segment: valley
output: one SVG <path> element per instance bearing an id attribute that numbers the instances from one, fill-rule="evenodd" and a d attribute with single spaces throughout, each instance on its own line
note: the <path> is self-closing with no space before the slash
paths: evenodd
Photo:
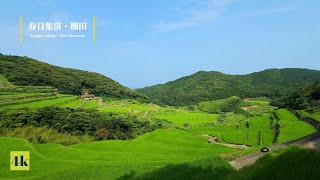
<path id="1" fill-rule="evenodd" d="M 214 98 L 190 104 L 178 105 L 166 104 L 156 99 L 152 99 L 133 90 L 128 89 L 110 80 L 114 86 L 111 92 L 104 90 L 89 81 L 82 82 L 75 80 L 65 81 L 65 86 L 54 86 L 56 79 L 51 79 L 51 74 L 35 83 L 19 77 L 14 77 L 2 67 L 9 67 L 8 63 L 0 68 L 0 149 L 0 159 L 6 159 L 11 150 L 30 151 L 32 157 L 30 172 L 13 172 L 8 169 L 10 161 L 0 161 L 2 179 L 102 179 L 106 177 L 110 179 L 211 179 L 215 177 L 219 179 L 246 179 L 246 172 L 252 177 L 256 177 L 263 173 L 261 169 L 270 168 L 270 163 L 274 163 L 286 173 L 282 158 L 296 156 L 298 152 L 303 152 L 306 158 L 320 160 L 320 152 L 293 145 L 288 146 L 289 142 L 306 137 L 317 132 L 317 128 L 297 117 L 296 112 L 305 118 L 309 118 L 320 122 L 318 99 L 310 97 L 317 97 L 316 83 L 302 93 L 308 93 L 310 100 L 304 99 L 304 107 L 300 109 L 290 108 L 301 104 L 299 96 L 281 96 L 273 98 L 266 96 L 241 97 L 237 96 L 230 96 L 218 99 Z M 76 70 L 67 69 L 65 73 L 59 67 L 51 67 L 61 76 L 59 80 L 72 77 Z M 251 163 L 244 164 L 250 166 L 235 165 L 240 159 L 258 154 Z M 309 168 L 300 158 L 300 166 L 294 163 L 288 167 L 296 170 L 302 167 Z M 297 176 L 302 177 L 315 169 L 311 168 L 302 172 L 298 172 Z M 258 152 L 265 147 L 271 147 L 271 152 L 267 153 Z M 81 95 L 81 91 L 92 93 L 88 97 Z M 69 87 L 67 83 L 83 89 L 77 90 Z M 43 69 L 49 68 L 42 64 Z M 118 86 L 121 90 L 114 88 Z M 266 175 L 266 179 L 271 177 Z"/>

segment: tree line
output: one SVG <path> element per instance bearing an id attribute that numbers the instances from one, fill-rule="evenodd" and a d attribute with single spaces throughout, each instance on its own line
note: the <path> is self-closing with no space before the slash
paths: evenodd
<path id="1" fill-rule="evenodd" d="M 96 140 L 113 139 L 120 139 L 122 140 L 134 138 L 147 132 L 153 131 L 157 129 L 162 128 L 169 123 L 159 119 L 143 120 L 137 118 L 139 117 L 124 114 L 110 113 L 101 113 L 96 110 L 67 109 L 56 107 L 45 107 L 38 109 L 28 109 L 28 108 L 13 110 L 8 110 L 0 112 L 0 128 L 3 128 L 11 130 L 30 126 L 37 127 L 45 127 L 56 130 L 59 133 L 67 133 L 74 136 L 83 136 L 88 135 L 92 137 Z"/>

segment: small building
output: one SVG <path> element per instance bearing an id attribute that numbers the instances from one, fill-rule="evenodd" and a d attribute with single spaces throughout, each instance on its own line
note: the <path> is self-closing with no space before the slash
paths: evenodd
<path id="1" fill-rule="evenodd" d="M 95 95 L 91 94 L 84 94 L 86 95 L 82 95 L 81 98 L 87 99 L 91 99 L 95 98 Z"/>

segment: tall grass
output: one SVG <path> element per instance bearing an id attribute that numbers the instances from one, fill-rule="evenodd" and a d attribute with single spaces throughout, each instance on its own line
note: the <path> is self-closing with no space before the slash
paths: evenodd
<path id="1" fill-rule="evenodd" d="M 53 143 L 58 144 L 69 145 L 93 141 L 93 138 L 89 136 L 76 136 L 66 133 L 58 133 L 56 130 L 45 127 L 38 127 L 28 126 L 26 127 L 16 128 L 13 130 L 11 130 L 3 128 L 0 129 L 0 135 L 3 136 L 16 137 L 23 138 L 34 144 L 45 143 Z"/>
<path id="2" fill-rule="evenodd" d="M 242 180 L 257 180 L 255 179 L 264 180 L 276 179 L 283 180 L 303 180 L 320 179 L 320 152 L 318 151 L 308 149 L 304 149 L 297 146 L 290 146 L 288 147 L 279 149 L 271 153 L 266 155 L 260 159 L 254 164 L 248 167 L 246 167 L 237 172 L 231 174 L 225 179 L 235 180 L 233 179 Z"/>

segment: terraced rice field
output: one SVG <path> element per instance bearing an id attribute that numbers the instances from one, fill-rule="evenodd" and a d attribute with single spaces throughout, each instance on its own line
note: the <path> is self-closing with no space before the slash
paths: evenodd
<path id="1" fill-rule="evenodd" d="M 206 159 L 210 157 L 219 162 L 219 165 L 223 164 L 227 165 L 227 163 L 216 155 L 221 154 L 227 154 L 241 152 L 239 150 L 215 144 L 208 144 L 205 137 L 194 136 L 186 132 L 179 130 L 157 130 L 130 141 L 112 140 L 89 143 L 80 144 L 67 147 L 55 144 L 45 144 L 33 145 L 22 139 L 14 138 L 0 137 L 0 153 L 0 159 L 7 159 L 11 149 L 16 149 L 30 151 L 30 166 L 31 170 L 28 172 L 18 172 L 10 171 L 9 168 L 1 168 L 1 178 L 16 178 L 65 179 L 113 179 L 137 176 L 141 176 L 146 173 L 152 172 L 169 164 L 176 165 L 187 162 L 192 162 L 198 160 Z M 9 161 L 0 161 L 1 167 L 9 167 Z"/>
<path id="2" fill-rule="evenodd" d="M 249 121 L 250 124 L 247 128 L 247 121 L 244 121 L 237 125 L 223 125 L 207 126 L 207 125 L 195 127 L 190 128 L 189 131 L 196 134 L 206 134 L 217 137 L 222 142 L 234 144 L 244 144 L 250 146 L 271 145 L 274 137 L 273 134 L 273 130 L 270 129 L 270 120 L 268 115 L 263 116 L 252 117 Z"/>
<path id="3" fill-rule="evenodd" d="M 4 102 L 0 102 L 0 109 L 10 109 L 29 108 L 39 108 L 49 106 L 58 106 L 74 100 L 78 98 L 77 96 L 69 95 L 59 95 L 55 96 L 51 96 L 42 98 L 43 97 L 37 98 L 33 98 L 25 100 L 14 101 Z"/>
<path id="4" fill-rule="evenodd" d="M 74 108 L 78 107 L 82 104 L 84 100 L 82 99 L 77 99 L 79 98 L 75 99 L 74 100 L 69 102 L 62 105 L 60 105 L 60 107 L 65 108 Z"/>
<path id="5" fill-rule="evenodd" d="M 90 100 L 86 102 L 82 108 L 85 109 L 95 109 L 99 107 L 100 107 L 99 104 L 99 100 L 95 99 L 91 100 Z"/>
<path id="6" fill-rule="evenodd" d="M 303 110 L 299 111 L 301 114 L 307 117 L 309 117 L 315 120 L 320 122 L 320 108 L 316 108 L 318 109 L 307 110 Z"/>
<path id="7" fill-rule="evenodd" d="M 181 126 L 185 124 L 192 125 L 197 125 L 207 123 L 214 123 L 217 119 L 220 116 L 217 114 L 211 114 L 200 112 L 189 112 L 184 110 L 168 109 L 159 109 L 161 110 L 150 113 L 150 116 L 161 119 L 165 119 L 179 126 Z"/>
<path id="8" fill-rule="evenodd" d="M 301 138 L 309 134 L 316 132 L 316 129 L 311 125 L 302 121 L 299 119 L 287 109 L 281 109 L 276 111 L 279 115 L 281 119 L 279 121 L 281 125 L 280 132 L 280 134 L 278 138 L 278 142 L 284 142 L 293 140 Z"/>

